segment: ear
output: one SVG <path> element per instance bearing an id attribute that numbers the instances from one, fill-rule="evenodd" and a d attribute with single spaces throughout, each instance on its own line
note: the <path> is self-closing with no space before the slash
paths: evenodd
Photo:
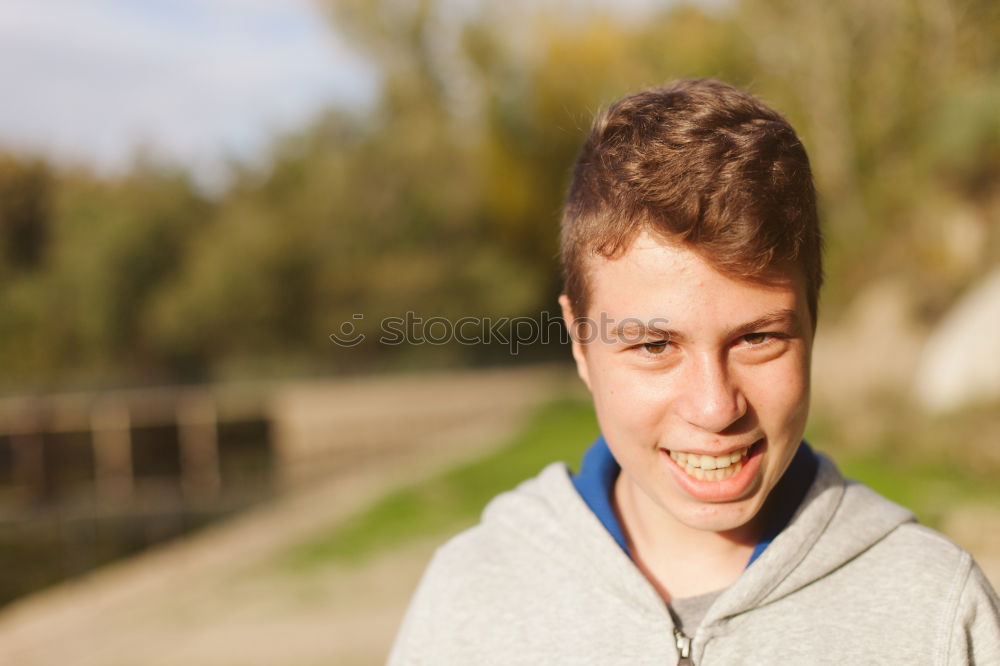
<path id="1" fill-rule="evenodd" d="M 578 335 L 578 324 L 574 316 L 571 303 L 567 295 L 563 294 L 559 296 L 558 301 L 561 307 L 564 323 L 570 335 L 572 352 L 577 368 L 578 374 L 589 390 L 590 388 L 589 372 L 585 351 Z"/>

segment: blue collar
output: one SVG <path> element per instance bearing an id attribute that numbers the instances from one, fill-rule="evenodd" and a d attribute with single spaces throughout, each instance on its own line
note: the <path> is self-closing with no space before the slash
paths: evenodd
<path id="1" fill-rule="evenodd" d="M 612 502 L 613 487 L 620 470 L 603 436 L 599 437 L 584 455 L 580 472 L 571 478 L 578 493 L 625 553 L 631 557 L 621 525 L 615 513 Z M 749 567 L 764 551 L 773 540 L 787 525 L 804 498 L 815 477 L 818 466 L 818 459 L 807 443 L 802 441 L 788 468 L 767 500 L 771 516 L 763 535 L 756 545 L 747 565 Z"/>

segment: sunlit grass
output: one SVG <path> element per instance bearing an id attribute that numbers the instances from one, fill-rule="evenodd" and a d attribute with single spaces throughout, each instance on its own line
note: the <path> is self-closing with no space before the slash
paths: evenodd
<path id="1" fill-rule="evenodd" d="M 306 569 L 330 562 L 350 563 L 359 562 L 379 550 L 395 546 L 412 539 L 453 533 L 475 523 L 486 504 L 497 494 L 536 474 L 551 461 L 563 460 L 576 468 L 583 452 L 596 436 L 598 430 L 590 403 L 578 398 L 564 398 L 542 407 L 522 432 L 500 450 L 476 461 L 460 465 L 426 481 L 391 492 L 373 505 L 319 538 L 300 544 L 287 553 L 286 563 L 294 569 Z"/>

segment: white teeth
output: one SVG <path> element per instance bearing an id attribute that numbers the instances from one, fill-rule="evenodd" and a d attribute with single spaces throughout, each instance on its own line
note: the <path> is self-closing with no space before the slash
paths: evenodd
<path id="1" fill-rule="evenodd" d="M 671 450 L 669 453 L 672 459 L 689 475 L 699 480 L 721 481 L 729 478 L 741 471 L 744 459 L 748 452 L 750 447 L 745 447 L 730 454 L 716 457 L 707 455 L 695 454 Z"/>

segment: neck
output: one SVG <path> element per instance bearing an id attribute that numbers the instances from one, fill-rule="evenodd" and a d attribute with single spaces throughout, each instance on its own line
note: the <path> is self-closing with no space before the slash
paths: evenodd
<path id="1" fill-rule="evenodd" d="M 636 486 L 628 482 L 625 474 L 619 474 L 614 487 L 614 507 L 624 531 L 631 555 L 639 569 L 657 590 L 664 601 L 703 594 L 728 587 L 741 575 L 761 534 L 761 516 L 738 529 L 724 532 L 714 532 L 688 527 L 657 505 Z"/>

